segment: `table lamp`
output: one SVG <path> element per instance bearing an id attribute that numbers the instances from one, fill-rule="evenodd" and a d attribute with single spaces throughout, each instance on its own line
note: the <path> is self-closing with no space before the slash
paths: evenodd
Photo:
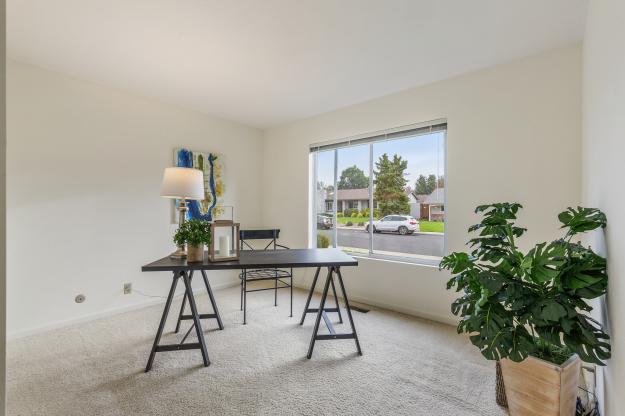
<path id="1" fill-rule="evenodd" d="M 163 177 L 161 196 L 165 198 L 175 199 L 179 200 L 178 208 L 179 212 L 179 226 L 185 222 L 187 209 L 187 204 L 186 200 L 203 200 L 205 196 L 203 172 L 197 169 L 180 167 L 171 167 L 165 169 Z M 180 245 L 175 252 L 171 254 L 170 258 L 185 258 L 186 254 L 185 245 Z"/>

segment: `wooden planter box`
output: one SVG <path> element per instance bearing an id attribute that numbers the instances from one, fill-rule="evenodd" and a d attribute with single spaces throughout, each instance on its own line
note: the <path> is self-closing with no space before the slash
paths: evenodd
<path id="1" fill-rule="evenodd" d="M 581 361 L 577 355 L 573 356 L 560 366 L 534 357 L 528 357 L 523 362 L 518 363 L 505 359 L 501 360 L 501 365 L 510 416 L 575 416 L 575 411 Z"/>

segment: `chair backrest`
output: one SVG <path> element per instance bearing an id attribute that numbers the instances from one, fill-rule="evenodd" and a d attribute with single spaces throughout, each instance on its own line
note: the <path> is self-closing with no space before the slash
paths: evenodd
<path id="1" fill-rule="evenodd" d="M 272 249 L 276 249 L 279 247 L 285 247 L 277 244 L 277 240 L 279 237 L 280 229 L 268 229 L 266 230 L 240 230 L 239 234 L 241 245 L 241 249 L 245 249 L 244 245 L 251 250 L 256 250 L 245 240 L 269 240 L 268 244 L 261 250 L 266 250 L 273 246 Z"/>

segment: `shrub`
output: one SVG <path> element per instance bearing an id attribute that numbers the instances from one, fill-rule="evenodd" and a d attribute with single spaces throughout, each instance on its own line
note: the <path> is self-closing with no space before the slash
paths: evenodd
<path id="1" fill-rule="evenodd" d="M 370 213 L 370 212 L 369 208 L 366 208 L 362 209 L 361 213 L 363 217 L 369 217 Z"/>
<path id="2" fill-rule="evenodd" d="M 353 226 L 353 222 L 349 221 L 344 225 L 349 226 Z"/>
<path id="3" fill-rule="evenodd" d="M 364 222 L 360 222 L 356 225 L 360 226 L 364 226 L 366 224 Z"/>
<path id="4" fill-rule="evenodd" d="M 358 214 L 357 211 L 353 211 L 355 212 L 352 212 L 350 217 L 355 218 L 356 218 Z"/>
<path id="5" fill-rule="evenodd" d="M 361 212 L 357 214 L 358 219 L 359 218 L 363 218 L 363 213 Z"/>
<path id="6" fill-rule="evenodd" d="M 327 235 L 326 235 L 322 233 L 317 233 L 317 248 L 328 248 L 330 245 L 330 241 Z"/>

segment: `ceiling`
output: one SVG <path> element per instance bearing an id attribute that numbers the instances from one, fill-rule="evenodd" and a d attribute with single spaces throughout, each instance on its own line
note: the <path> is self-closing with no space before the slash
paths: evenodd
<path id="1" fill-rule="evenodd" d="M 263 128 L 289 122 L 477 69 L 580 41 L 583 33 L 588 0 L 196 0 L 8 0 L 8 54 L 13 58 L 101 84 L 109 85 L 252 126 Z"/>

